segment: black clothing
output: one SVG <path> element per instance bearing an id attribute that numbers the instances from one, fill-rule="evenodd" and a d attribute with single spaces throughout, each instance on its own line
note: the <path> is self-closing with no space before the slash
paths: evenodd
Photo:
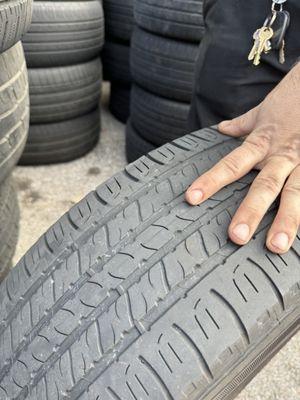
<path id="1" fill-rule="evenodd" d="M 300 55 L 300 0 L 289 0 L 284 5 L 284 9 L 289 11 L 291 15 L 291 23 L 286 36 L 286 64 L 279 64 L 278 51 L 272 50 L 268 55 L 263 55 L 261 64 L 256 67 L 248 60 L 248 55 L 253 45 L 253 32 L 262 26 L 271 9 L 272 0 L 204 0 L 204 13 L 206 32 L 200 47 L 196 70 L 196 78 L 190 118 L 191 130 L 197 130 L 217 123 L 221 121 L 234 118 L 248 111 L 259 104 L 265 97 L 279 82 L 297 61 Z"/>

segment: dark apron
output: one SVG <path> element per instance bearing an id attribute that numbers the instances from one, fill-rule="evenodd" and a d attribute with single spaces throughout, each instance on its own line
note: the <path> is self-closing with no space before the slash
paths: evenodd
<path id="1" fill-rule="evenodd" d="M 262 26 L 271 9 L 272 0 L 204 0 L 204 15 L 206 27 L 206 34 L 200 46 L 199 57 L 197 63 L 195 85 L 190 117 L 191 130 L 195 130 L 216 124 L 223 120 L 231 119 L 248 111 L 259 104 L 265 97 L 278 83 L 299 59 L 300 55 L 300 0 L 288 0 L 283 7 L 291 13 L 291 24 L 286 37 L 286 61 L 283 65 L 279 63 L 278 51 L 271 51 L 268 55 L 263 55 L 261 64 L 257 68 L 248 61 L 248 55 L 253 44 L 252 38 L 254 31 Z"/>

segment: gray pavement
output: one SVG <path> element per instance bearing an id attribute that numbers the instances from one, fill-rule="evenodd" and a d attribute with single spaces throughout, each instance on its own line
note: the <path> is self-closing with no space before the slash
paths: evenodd
<path id="1" fill-rule="evenodd" d="M 50 166 L 34 167 L 17 167 L 14 173 L 15 180 L 18 188 L 21 208 L 21 231 L 15 259 L 16 262 L 36 240 L 65 212 L 82 198 L 90 191 L 120 170 L 126 165 L 125 153 L 124 126 L 115 120 L 109 113 L 106 105 L 108 88 L 105 86 L 103 103 L 101 140 L 97 147 L 85 157 L 69 163 Z M 237 400 L 300 400 L 300 333 L 285 346 L 285 347 L 257 376 L 239 396 Z"/>

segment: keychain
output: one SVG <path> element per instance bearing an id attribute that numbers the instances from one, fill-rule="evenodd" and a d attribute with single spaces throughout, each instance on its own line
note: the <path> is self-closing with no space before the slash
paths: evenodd
<path id="1" fill-rule="evenodd" d="M 270 15 L 266 19 L 263 26 L 257 30 L 255 32 L 253 36 L 254 44 L 249 54 L 248 58 L 256 66 L 260 64 L 260 60 L 263 53 L 266 54 L 272 50 L 279 50 L 279 61 L 282 65 L 285 61 L 285 36 L 290 24 L 290 16 L 289 12 L 283 9 L 283 4 L 288 0 L 273 0 Z"/>

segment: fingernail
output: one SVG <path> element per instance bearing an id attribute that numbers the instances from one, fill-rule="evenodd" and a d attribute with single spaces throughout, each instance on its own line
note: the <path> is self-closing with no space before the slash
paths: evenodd
<path id="1" fill-rule="evenodd" d="M 240 240 L 244 242 L 248 240 L 250 235 L 250 229 L 248 225 L 246 224 L 240 224 L 236 226 L 235 227 L 232 232 L 233 232 L 234 236 Z"/>
<path id="2" fill-rule="evenodd" d="M 282 251 L 284 251 L 288 249 L 289 245 L 289 238 L 287 234 L 285 233 L 279 233 L 275 235 L 274 236 L 271 241 L 272 246 L 273 246 Z"/>
<path id="3" fill-rule="evenodd" d="M 196 189 L 188 192 L 188 199 L 191 204 L 196 205 L 200 203 L 203 199 L 204 195 L 202 191 L 198 189 Z"/>

